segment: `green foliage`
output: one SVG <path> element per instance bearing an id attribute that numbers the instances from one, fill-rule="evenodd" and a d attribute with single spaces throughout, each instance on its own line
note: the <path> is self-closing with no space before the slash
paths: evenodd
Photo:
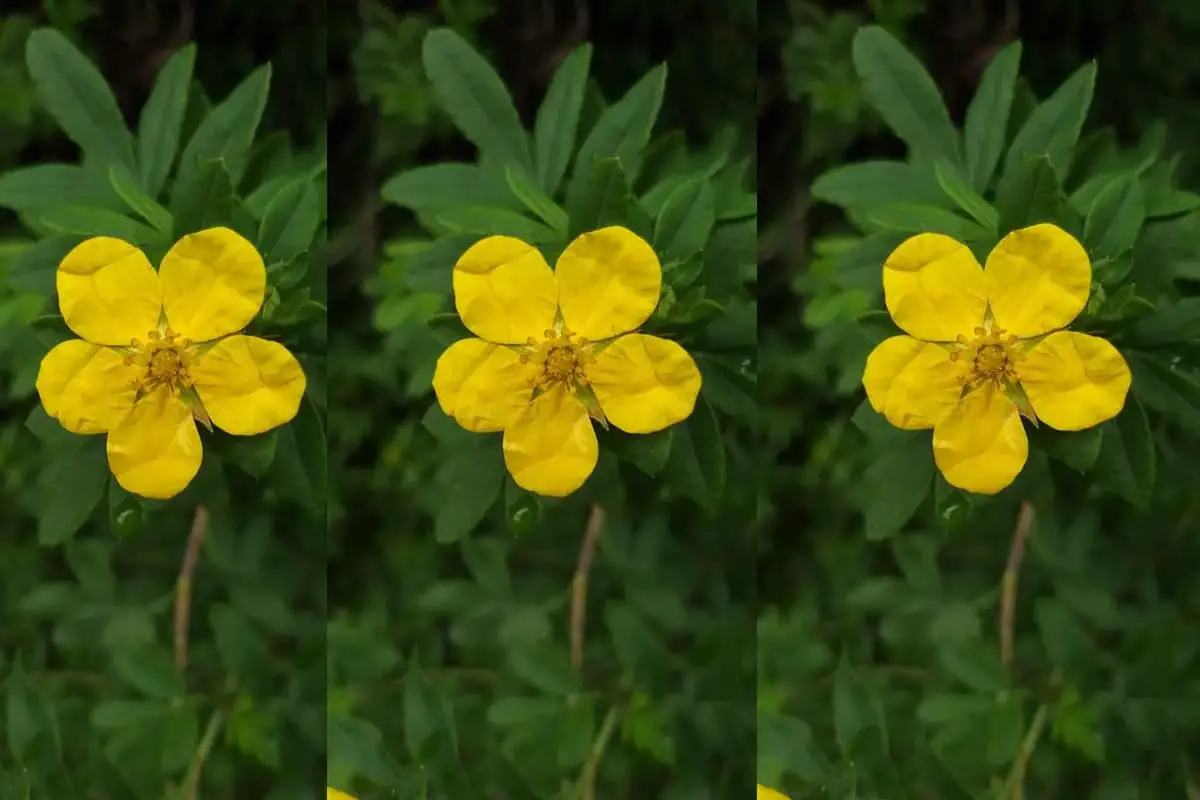
<path id="1" fill-rule="evenodd" d="M 258 126 L 268 99 L 270 68 L 264 65 L 211 110 L 191 72 L 207 55 L 187 44 L 165 61 L 132 133 L 109 85 L 91 60 L 58 29 L 38 28 L 27 36 L 23 53 L 39 106 L 79 150 L 78 161 L 28 163 L 0 174 L 0 205 L 17 214 L 27 234 L 6 230 L 0 299 L 0 407 L 14 422 L 0 426 L 6 515 L 0 607 L 11 613 L 0 641 L 6 723 L 0 746 L 0 797 L 101 797 L 315 797 L 324 755 L 324 597 L 310 590 L 324 581 L 324 333 L 324 191 L 324 153 L 293 150 L 286 138 L 261 137 Z M 118 236 L 140 246 L 154 264 L 180 236 L 215 225 L 231 226 L 256 244 L 268 262 L 268 300 L 247 331 L 282 342 L 303 361 L 310 388 L 296 421 L 265 434 L 241 439 L 216 431 L 203 434 L 205 453 L 200 473 L 184 493 L 168 501 L 148 501 L 126 493 L 110 475 L 103 436 L 74 436 L 45 414 L 33 389 L 40 359 L 54 344 L 71 336 L 57 310 L 54 271 L 69 249 L 92 235 Z"/>

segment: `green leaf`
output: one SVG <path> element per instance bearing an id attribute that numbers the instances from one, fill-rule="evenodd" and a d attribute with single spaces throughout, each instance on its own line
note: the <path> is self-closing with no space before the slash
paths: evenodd
<path id="1" fill-rule="evenodd" d="M 1142 509 L 1148 506 L 1156 475 L 1157 461 L 1155 445 L 1144 408 L 1136 397 L 1130 396 L 1120 414 L 1102 425 L 1102 442 L 1095 466 L 1095 473 L 1118 494 Z"/>
<path id="2" fill-rule="evenodd" d="M 57 266 L 68 253 L 83 240 L 83 236 L 77 235 L 44 237 L 21 251 L 10 263 L 6 277 L 9 286 L 18 291 L 36 293 L 49 297 L 55 293 L 56 274 Z M 55 422 L 54 428 L 63 433 L 67 433 Z"/>
<path id="3" fill-rule="evenodd" d="M 137 138 L 137 158 L 138 174 L 141 185 L 152 199 L 160 196 L 178 152 L 182 128 L 190 94 L 196 51 L 195 44 L 187 44 L 173 54 L 157 74 L 153 87 L 139 118 Z"/>
<path id="4" fill-rule="evenodd" d="M 29 680 L 19 662 L 5 680 L 6 696 L 6 742 L 14 760 L 19 764 L 28 764 L 29 748 L 43 731 L 44 722 L 37 701 L 34 686 Z"/>
<path id="5" fill-rule="evenodd" d="M 654 235 L 654 248 L 665 261 L 683 262 L 695 255 L 705 246 L 715 223 L 714 197 L 710 183 L 706 179 L 696 178 L 681 185 L 669 196 L 655 222 Z"/>
<path id="6" fill-rule="evenodd" d="M 38 488 L 41 499 L 41 511 L 38 521 L 38 540 L 42 546 L 55 546 L 66 542 L 86 523 L 104 496 L 109 474 L 103 437 L 87 437 L 81 445 L 62 453 L 46 467 L 39 477 Z"/>
<path id="7" fill-rule="evenodd" d="M 835 737 L 839 748 L 843 754 L 848 755 L 854 753 L 857 739 L 863 731 L 875 725 L 876 715 L 868 694 L 843 654 L 834 675 L 833 694 L 833 717 Z"/>
<path id="8" fill-rule="evenodd" d="M 327 466 L 326 436 L 321 416 L 314 405 L 312 398 L 307 393 L 294 420 L 290 423 L 277 429 L 276 451 L 271 473 L 282 493 L 321 514 L 326 511 L 328 477 Z"/>
<path id="9" fill-rule="evenodd" d="M 0 206 L 19 213 L 43 213 L 67 206 L 84 206 L 116 211 L 123 208 L 122 202 L 104 176 L 80 166 L 50 163 L 18 168 L 0 175 Z"/>
<path id="10" fill-rule="evenodd" d="M 982 75 L 978 88 L 967 109 L 964 126 L 964 144 L 967 179 L 969 185 L 979 194 L 986 191 L 1004 149 L 1007 128 L 1022 51 L 1020 41 L 1011 43 L 994 56 Z"/>
<path id="11" fill-rule="evenodd" d="M 971 689 L 981 692 L 995 693 L 1009 688 L 1010 684 L 1008 674 L 999 659 L 999 654 L 993 643 L 976 638 L 941 643 L 936 650 L 937 658 L 947 674 Z"/>
<path id="12" fill-rule="evenodd" d="M 668 68 L 663 63 L 650 70 L 617 102 L 605 110 L 582 144 L 575 160 L 575 167 L 568 186 L 568 198 L 572 192 L 572 185 L 587 177 L 587 165 L 598 159 L 616 156 L 631 185 L 637 178 L 642 158 L 661 107 Z"/>
<path id="13" fill-rule="evenodd" d="M 303 177 L 284 186 L 268 203 L 263 213 L 257 237 L 258 248 L 268 262 L 285 262 L 293 260 L 308 250 L 320 225 L 320 206 L 315 184 L 309 178 Z"/>
<path id="14" fill-rule="evenodd" d="M 159 231 L 169 235 L 172 229 L 173 221 L 170 213 L 147 194 L 135 180 L 126 168 L 118 164 L 110 164 L 108 171 L 110 185 L 121 198 L 127 207 Z"/>
<path id="15" fill-rule="evenodd" d="M 1060 174 L 1066 174 L 1070 166 L 1070 154 L 1077 141 L 1092 99 L 1096 75 L 1096 62 L 1089 62 L 1074 73 L 1049 97 L 1032 112 L 1015 137 L 1006 157 L 1005 170 L 1010 170 L 1028 158 L 1045 155 Z"/>
<path id="16" fill-rule="evenodd" d="M 944 202 L 943 191 L 929 178 L 928 171 L 905 162 L 891 161 L 865 161 L 833 167 L 814 180 L 811 191 L 814 198 L 845 208 L 864 208 L 902 203 L 924 205 L 936 205 Z"/>
<path id="17" fill-rule="evenodd" d="M 1099 427 L 1076 431 L 1057 431 L 1047 427 L 1040 427 L 1031 433 L 1029 438 L 1049 455 L 1060 460 L 1077 472 L 1085 474 L 1091 470 L 1095 464 L 1102 445 L 1102 431 Z"/>
<path id="18" fill-rule="evenodd" d="M 108 236 L 122 239 L 137 246 L 144 246 L 162 238 L 162 234 L 149 226 L 116 212 L 101 209 L 78 207 L 64 207 L 51 211 L 45 212 L 36 218 L 49 229 L 57 234 L 70 234 L 86 236 Z"/>
<path id="19" fill-rule="evenodd" d="M 1127 174 L 1120 179 L 1110 182 L 1098 195 L 1086 216 L 1084 231 L 1084 243 L 1093 259 L 1114 258 L 1130 250 L 1134 245 L 1145 219 L 1145 204 L 1142 184 L 1134 174 Z"/>
<path id="20" fill-rule="evenodd" d="M 853 63 L 868 101 L 880 114 L 889 127 L 915 154 L 929 158 L 946 158 L 957 168 L 961 161 L 958 145 L 958 136 L 933 80 L 915 57 L 890 33 L 878 26 L 864 26 L 855 34 L 852 46 Z"/>
<path id="21" fill-rule="evenodd" d="M 79 146 L 85 155 L 103 164 L 118 163 L 130 169 L 135 169 L 132 139 L 112 91 L 94 65 L 59 31 L 49 28 L 41 28 L 31 33 L 26 41 L 25 60 L 41 103 L 69 138 Z"/>
<path id="22" fill-rule="evenodd" d="M 168 651 L 162 647 L 152 645 L 144 647 L 112 653 L 112 669 L 121 680 L 141 694 L 149 698 L 170 699 L 182 696 L 185 691 L 183 680 L 175 669 Z"/>
<path id="23" fill-rule="evenodd" d="M 994 233 L 998 223 L 998 212 L 977 192 L 963 180 L 959 173 L 942 158 L 935 162 L 935 175 L 940 187 L 954 203 L 990 232 Z"/>
<path id="24" fill-rule="evenodd" d="M 491 65 L 458 34 L 446 27 L 429 31 L 422 45 L 422 62 L 439 104 L 467 139 L 477 146 L 480 152 L 493 155 L 503 163 L 510 163 L 528 172 L 531 168 L 528 137 L 521 123 L 509 92 Z"/>
<path id="25" fill-rule="evenodd" d="M 505 176 L 507 184 L 515 197 L 521 201 L 525 208 L 531 211 L 550 227 L 562 235 L 566 234 L 569 222 L 567 213 L 523 173 L 509 165 L 505 166 Z"/>
<path id="26" fill-rule="evenodd" d="M 506 652 L 507 660 L 514 674 L 530 685 L 548 694 L 563 695 L 577 694 L 581 688 L 579 674 L 571 665 L 564 647 L 552 641 L 544 641 L 535 643 L 524 643 L 510 647 Z"/>
<path id="27" fill-rule="evenodd" d="M 1014 166 L 1007 167 L 1001 178 L 997 191 L 996 206 L 998 214 L 997 233 L 1002 236 L 1012 231 L 1040 222 L 1056 221 L 1062 195 L 1055 170 L 1048 157 L 1043 155 L 1031 158 Z"/>
<path id="28" fill-rule="evenodd" d="M 173 238 L 178 239 L 185 235 L 220 224 L 228 224 L 234 205 L 234 191 L 232 181 L 223 158 L 207 159 L 185 177 L 181 176 L 175 183 L 171 200 L 171 212 L 174 222 Z"/>
<path id="29" fill-rule="evenodd" d="M 552 79 L 536 117 L 533 136 L 534 160 L 538 185 L 551 198 L 556 193 L 567 170 L 576 143 L 580 117 L 587 85 L 593 46 L 585 43 L 576 49 L 562 62 Z"/>
<path id="30" fill-rule="evenodd" d="M 618 158 L 609 156 L 577 165 L 567 192 L 566 207 L 569 218 L 568 237 L 572 239 L 582 233 L 598 229 L 609 225 L 625 223 L 633 200 L 628 181 Z"/>
<path id="31" fill-rule="evenodd" d="M 448 544 L 461 540 L 478 525 L 500 496 L 506 473 L 498 436 L 481 436 L 461 446 L 446 459 L 438 473 L 437 480 L 441 490 L 441 501 L 438 507 L 435 522 L 435 538 L 439 543 Z"/>
<path id="32" fill-rule="evenodd" d="M 480 238 L 476 235 L 447 236 L 433 241 L 420 250 L 412 254 L 405 265 L 403 278 L 406 285 L 414 291 L 450 295 L 452 290 L 452 278 L 453 266 L 462 254 Z"/>
<path id="33" fill-rule="evenodd" d="M 961 241 L 979 241 L 989 237 L 989 232 L 975 223 L 951 211 L 936 207 L 907 204 L 897 204 L 872 209 L 863 213 L 869 222 L 884 230 L 911 233 L 931 232 L 945 234 Z"/>
<path id="34" fill-rule="evenodd" d="M 198 711 L 194 700 L 188 699 L 181 703 L 170 705 L 165 714 L 162 731 L 161 768 L 168 773 L 174 773 L 186 769 L 194 756 L 200 736 Z"/>
<path id="35" fill-rule="evenodd" d="M 1133 393 L 1145 406 L 1158 412 L 1175 424 L 1194 434 L 1200 434 L 1200 385 L 1194 376 L 1177 371 L 1156 358 L 1139 354 L 1128 354 L 1133 378 Z"/>
<path id="36" fill-rule="evenodd" d="M 465 206 L 462 206 L 439 212 L 433 215 L 436 222 L 455 234 L 503 235 L 515 237 L 531 244 L 543 244 L 557 241 L 563 238 L 554 229 L 514 211 L 502 208 Z"/>
<path id="37" fill-rule="evenodd" d="M 226 98 L 207 113 L 185 148 L 180 158 L 177 181 L 184 182 L 190 180 L 203 163 L 215 159 L 223 159 L 233 185 L 237 186 L 248 160 L 248 156 L 267 101 L 272 73 L 271 64 L 265 64 L 246 77 Z"/>
<path id="38" fill-rule="evenodd" d="M 887 538 L 901 530 L 912 517 L 928 496 L 935 472 L 931 442 L 928 435 L 923 432 L 903 435 L 896 434 L 897 442 L 887 447 L 867 469 L 864 478 L 866 493 L 864 500 L 865 531 L 868 539 L 879 540 Z"/>
<path id="39" fill-rule="evenodd" d="M 505 187 L 473 164 L 448 162 L 416 167 L 393 176 L 382 186 L 381 195 L 388 202 L 417 211 L 438 211 L 457 207 L 467 204 L 478 204 L 490 206 L 504 206 L 509 200 Z"/>
<path id="40" fill-rule="evenodd" d="M 1140 346 L 1153 347 L 1194 341 L 1200 338 L 1200 298 L 1187 297 L 1167 303 L 1159 305 L 1155 314 L 1139 319 L 1129 332 L 1130 338 Z"/>
<path id="41" fill-rule="evenodd" d="M 417 663 L 414 661 L 409 663 L 403 677 L 403 719 L 404 741 L 409 754 L 415 759 L 421 759 L 426 744 L 443 730 L 444 722 L 441 717 L 437 696 Z"/>
<path id="42" fill-rule="evenodd" d="M 684 422 L 672 427 L 672 445 L 665 472 L 666 480 L 706 509 L 715 509 L 724 491 L 726 476 L 726 452 L 723 444 L 721 431 L 715 412 L 702 395 L 691 416 Z"/>

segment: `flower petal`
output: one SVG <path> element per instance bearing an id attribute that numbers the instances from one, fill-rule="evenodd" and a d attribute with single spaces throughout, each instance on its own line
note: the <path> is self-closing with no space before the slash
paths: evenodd
<path id="1" fill-rule="evenodd" d="M 490 236 L 472 245 L 462 254 L 453 269 L 453 289 L 456 308 L 465 326 L 477 336 L 490 342 L 506 344 L 524 344 L 528 338 L 542 339 L 545 331 L 553 327 L 557 311 L 557 289 L 552 271 L 537 248 L 511 236 Z"/>
<path id="2" fill-rule="evenodd" d="M 587 366 L 586 373 L 604 414 L 613 425 L 628 433 L 641 434 L 656 432 L 687 418 L 693 412 L 702 381 L 700 372 L 692 356 L 676 342 L 645 334 L 630 334 L 616 339 L 595 356 L 595 361 Z"/>
<path id="3" fill-rule="evenodd" d="M 262 257 L 251 242 L 229 228 L 217 227 L 186 235 L 176 242 L 164 257 L 159 270 L 163 288 L 163 302 L 169 326 L 183 337 L 198 342 L 208 341 L 240 331 L 255 317 L 263 303 L 266 285 L 266 271 Z"/>
<path id="4" fill-rule="evenodd" d="M 561 386 L 539 395 L 504 431 L 503 450 L 506 466 L 517 485 L 531 492 L 550 497 L 563 497 L 575 491 L 587 480 L 598 460 L 598 442 L 590 419 L 581 402 Z"/>
<path id="5" fill-rule="evenodd" d="M 1131 384 L 1131 373 L 1123 356 L 1112 344 L 1102 338 L 1071 331 L 1059 331 L 1046 336 L 1017 363 L 1017 375 L 1038 418 L 1054 429 L 1066 431 L 1077 431 L 1092 427 L 1116 416 L 1122 409 Z"/>
<path id="6" fill-rule="evenodd" d="M 138 373 L 136 366 L 125 365 L 122 355 L 114 350 L 76 339 L 62 342 L 49 351 L 42 359 L 35 385 L 46 413 L 71 432 L 82 434 L 103 433 L 115 427 L 133 407 Z"/>
<path id="7" fill-rule="evenodd" d="M 528 381 L 529 369 L 520 363 L 518 354 L 509 348 L 474 338 L 454 342 L 438 359 L 433 379 L 433 387 L 441 409 L 462 427 L 475 432 L 493 432 L 503 430 L 529 405 L 532 395 L 532 387 Z"/>
<path id="8" fill-rule="evenodd" d="M 756 800 L 788 800 L 787 796 L 777 791 L 761 785 L 757 785 L 757 791 Z"/>
<path id="9" fill-rule="evenodd" d="M 1090 291 L 1092 270 L 1088 256 L 1082 245 L 1070 234 L 1053 224 L 1043 223 L 1011 232 L 1001 239 L 988 256 L 985 267 L 987 292 L 993 317 L 999 328 L 1020 338 L 1038 336 L 1067 326 L 1085 307 Z"/>
<path id="10" fill-rule="evenodd" d="M 306 385 L 306 378 L 301 366 L 293 354 L 281 344 L 254 336 L 236 335 L 222 339 L 189 366 L 188 371 L 195 384 L 195 388 L 213 424 L 230 434 L 247 436 L 260 434 L 286 423 L 296 416 Z"/>
<path id="11" fill-rule="evenodd" d="M 649 318 L 658 303 L 661 289 L 662 271 L 658 256 L 648 243 L 625 227 L 611 226 L 580 235 L 569 244 L 556 262 L 555 275 L 558 286 L 558 301 L 566 328 L 592 341 L 605 339 L 635 330 Z"/>
<path id="12" fill-rule="evenodd" d="M 151 499 L 167 499 L 182 492 L 198 472 L 202 459 L 202 444 L 191 412 L 178 396 L 163 387 L 139 400 L 127 416 L 108 434 L 107 449 L 109 466 L 118 483 L 129 492 Z"/>
<path id="13" fill-rule="evenodd" d="M 327 787 L 327 800 L 356 800 L 350 795 L 342 792 L 331 787 Z"/>
<path id="14" fill-rule="evenodd" d="M 1028 440 L 1016 405 L 997 387 L 987 384 L 965 396 L 950 414 L 934 427 L 933 440 L 935 463 L 948 483 L 966 491 L 981 494 L 994 494 L 1011 484 L 1025 464 L 1028 454 Z"/>
<path id="15" fill-rule="evenodd" d="M 872 408 L 898 428 L 912 430 L 932 428 L 957 405 L 962 395 L 963 384 L 959 365 L 950 360 L 950 352 L 942 346 L 918 340 L 906 335 L 897 335 L 884 340 L 868 356 L 863 377 L 863 385 Z"/>
<path id="16" fill-rule="evenodd" d="M 883 282 L 886 308 L 899 328 L 917 339 L 939 342 L 953 341 L 958 335 L 973 336 L 974 329 L 982 324 L 986 315 L 987 299 L 983 271 L 967 246 L 944 234 L 924 233 L 909 237 L 895 249 L 883 264 Z"/>
<path id="17" fill-rule="evenodd" d="M 120 346 L 128 346 L 133 338 L 144 339 L 157 327 L 161 311 L 163 292 L 159 277 L 142 252 L 131 244 L 111 237 L 94 237 L 83 242 L 70 251 L 58 266 L 56 284 L 60 310 L 68 327 L 80 337 L 94 344 Z"/>

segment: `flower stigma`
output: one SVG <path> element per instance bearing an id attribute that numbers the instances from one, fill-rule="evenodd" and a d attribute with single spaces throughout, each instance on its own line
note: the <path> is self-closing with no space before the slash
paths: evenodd
<path id="1" fill-rule="evenodd" d="M 137 339 L 131 340 L 130 349 L 134 351 L 124 356 L 125 365 L 140 367 L 140 375 L 131 382 L 137 390 L 137 399 L 165 386 L 175 394 L 192 387 L 193 383 L 188 371 L 192 358 L 188 350 L 192 343 L 188 339 L 180 338 L 177 333 L 168 328 L 162 332 L 150 330 L 144 343 Z"/>
<path id="2" fill-rule="evenodd" d="M 543 392 L 559 385 L 572 389 L 588 385 L 585 367 L 591 357 L 584 351 L 589 341 L 566 329 L 558 330 L 547 329 L 544 333 L 544 338 L 540 343 L 531 336 L 527 341 L 527 351 L 520 355 L 520 362 L 533 367 L 529 380 L 530 386 Z"/>
<path id="3" fill-rule="evenodd" d="M 974 329 L 975 338 L 969 340 L 963 335 L 959 335 L 949 357 L 952 362 L 961 362 L 966 369 L 962 377 L 965 391 L 972 391 L 990 382 L 998 388 L 1005 388 L 1017 382 L 1016 363 L 1021 357 L 1015 348 L 1018 338 L 990 325 Z"/>

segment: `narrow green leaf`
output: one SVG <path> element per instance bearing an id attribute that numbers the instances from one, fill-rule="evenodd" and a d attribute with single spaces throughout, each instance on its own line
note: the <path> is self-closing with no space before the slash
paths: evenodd
<path id="1" fill-rule="evenodd" d="M 531 168 L 528 137 L 521 123 L 509 92 L 491 65 L 461 36 L 448 28 L 438 28 L 426 35 L 422 48 L 422 62 L 439 104 L 465 136 L 482 152 L 492 153 L 503 162 L 513 164 L 528 172 Z"/>
<path id="2" fill-rule="evenodd" d="M 524 206 L 557 232 L 566 235 L 569 221 L 567 213 L 522 172 L 507 164 L 505 168 L 506 183 L 515 197 L 519 199 Z"/>
<path id="3" fill-rule="evenodd" d="M 42 500 L 38 526 L 38 541 L 43 546 L 60 545 L 72 537 L 87 521 L 103 498 L 109 475 L 103 437 L 89 437 L 78 446 L 61 453 L 38 477 L 38 490 Z"/>
<path id="4" fill-rule="evenodd" d="M 715 223 L 715 207 L 711 184 L 706 179 L 698 178 L 687 182 L 677 188 L 666 201 L 655 223 L 654 234 L 654 246 L 664 261 L 683 262 L 699 252 L 706 243 Z"/>
<path id="5" fill-rule="evenodd" d="M 78 145 L 86 155 L 104 164 L 116 163 L 135 169 L 132 139 L 111 89 L 91 61 L 57 30 L 50 28 L 41 28 L 28 35 L 25 51 L 26 63 L 42 104 L 70 139 Z"/>
<path id="6" fill-rule="evenodd" d="M 1046 155 L 1059 173 L 1065 175 L 1070 166 L 1070 154 L 1077 141 L 1092 100 L 1096 76 L 1096 62 L 1089 62 L 1074 73 L 1049 97 L 1032 112 L 1015 137 L 1006 157 L 1005 166 L 1006 171 L 1033 156 Z"/>
<path id="7" fill-rule="evenodd" d="M 258 250 L 266 256 L 268 262 L 286 262 L 294 259 L 308 250 L 319 226 L 319 204 L 314 183 L 306 178 L 300 178 L 282 188 L 268 204 L 263 213 L 257 240 Z"/>
<path id="8" fill-rule="evenodd" d="M 1101 448 L 1095 464 L 1096 474 L 1117 493 L 1138 507 L 1145 508 L 1149 503 L 1156 476 L 1157 454 L 1146 413 L 1141 403 L 1136 397 L 1131 396 L 1126 399 L 1125 407 L 1117 417 L 1103 424 Z"/>
<path id="9" fill-rule="evenodd" d="M 189 180 L 205 161 L 222 158 L 233 185 L 238 185 L 267 101 L 272 73 L 271 64 L 265 64 L 246 77 L 226 98 L 207 113 L 180 156 L 177 181 L 181 182 Z"/>
<path id="10" fill-rule="evenodd" d="M 136 181 L 130 172 L 124 167 L 118 164 L 110 164 L 108 171 L 110 184 L 115 192 L 119 195 L 128 208 L 162 233 L 171 234 L 173 222 L 170 212 L 155 201 Z"/>
<path id="11" fill-rule="evenodd" d="M 867 99 L 897 136 L 906 143 L 914 154 L 930 158 L 946 158 L 957 168 L 961 162 L 957 134 L 935 84 L 920 62 L 894 37 L 880 26 L 865 26 L 855 34 L 852 46 L 852 59 Z"/>
<path id="12" fill-rule="evenodd" d="M 538 184 L 547 195 L 554 197 L 567 170 L 576 143 L 579 122 L 587 86 L 592 50 L 591 44 L 584 44 L 576 49 L 562 62 L 551 81 L 544 99 L 537 112 L 534 129 L 534 160 Z"/>
<path id="13" fill-rule="evenodd" d="M 938 205 L 944 202 L 944 195 L 935 181 L 930 179 L 928 171 L 908 163 L 896 161 L 864 161 L 835 167 L 825 172 L 814 181 L 811 190 L 813 198 L 845 208 L 865 208 L 901 203 L 925 205 Z"/>
<path id="14" fill-rule="evenodd" d="M 986 191 L 1004 149 L 1006 134 L 1022 52 L 1020 41 L 1011 43 L 994 56 L 982 75 L 978 88 L 967 109 L 964 127 L 964 145 L 968 185 L 980 194 Z"/>
<path id="15" fill-rule="evenodd" d="M 528 243 L 537 244 L 553 242 L 560 239 L 561 235 L 551 228 L 516 212 L 501 208 L 464 206 L 446 210 L 433 215 L 436 221 L 450 231 L 457 234 L 503 235 L 516 237 Z"/>
<path id="16" fill-rule="evenodd" d="M 67 207 L 39 215 L 37 219 L 49 229 L 61 234 L 73 234 L 89 236 L 109 236 L 122 239 L 138 246 L 143 246 L 162 238 L 162 234 L 151 227 L 116 212 L 91 208 Z"/>
<path id="17" fill-rule="evenodd" d="M 945 193 L 954 203 L 990 232 L 995 232 L 998 222 L 998 213 L 990 204 L 963 179 L 959 173 L 943 159 L 938 159 L 935 163 L 935 175 L 939 185 Z"/>
<path id="18" fill-rule="evenodd" d="M 224 159 L 216 158 L 202 162 L 197 169 L 179 177 L 174 186 L 171 201 L 171 214 L 174 219 L 174 239 L 219 224 L 227 224 L 233 209 L 235 192 Z"/>
<path id="19" fill-rule="evenodd" d="M 1135 175 L 1127 174 L 1123 179 L 1111 182 L 1097 197 L 1086 217 L 1084 232 L 1084 243 L 1093 258 L 1114 258 L 1130 250 L 1134 245 L 1145 219 L 1145 201 L 1141 183 Z"/>
<path id="20" fill-rule="evenodd" d="M 452 543 L 466 537 L 484 517 L 500 496 L 504 481 L 505 469 L 498 437 L 480 436 L 477 441 L 465 444 L 445 461 L 438 475 L 442 498 L 435 521 L 435 536 L 438 542 L 444 544 Z"/>
<path id="21" fill-rule="evenodd" d="M 195 44 L 188 44 L 174 53 L 158 73 L 149 97 L 141 113 L 138 124 L 137 143 L 138 173 L 141 185 L 151 198 L 159 198 L 178 153 L 183 123 L 188 104 L 196 54 Z"/>
<path id="22" fill-rule="evenodd" d="M 510 199 L 504 185 L 488 176 L 475 164 L 447 162 L 416 167 L 393 176 L 382 186 L 381 195 L 388 202 L 417 211 L 438 211 L 469 204 L 478 204 L 488 206 L 505 206 Z"/>
<path id="23" fill-rule="evenodd" d="M 114 211 L 123 210 L 124 204 L 101 173 L 74 165 L 48 163 L 18 168 L 0 175 L 0 206 L 16 212 L 37 214 L 66 206 L 94 207 Z"/>
<path id="24" fill-rule="evenodd" d="M 575 159 L 575 166 L 568 189 L 568 197 L 574 184 L 587 178 L 587 165 L 600 158 L 617 157 L 630 184 L 636 181 L 642 158 L 661 107 L 668 67 L 664 64 L 651 69 L 618 101 L 604 111 L 584 141 Z"/>
<path id="25" fill-rule="evenodd" d="M 571 239 L 582 233 L 610 225 L 624 223 L 633 202 L 628 181 L 618 158 L 608 157 L 577 165 L 568 189 L 566 204 L 569 220 L 568 234 Z"/>
<path id="26" fill-rule="evenodd" d="M 988 237 L 988 232 L 977 224 L 951 211 L 931 206 L 924 206 L 908 204 L 896 204 L 870 210 L 865 214 L 865 218 L 882 230 L 910 233 L 932 232 L 944 234 L 960 240 L 978 241 Z"/>
<path id="27" fill-rule="evenodd" d="M 997 233 L 1001 236 L 1011 231 L 1040 222 L 1056 222 L 1062 197 L 1057 174 L 1048 157 L 1043 155 L 1030 158 L 1023 162 L 1007 166 L 998 186 L 996 204 L 998 215 Z"/>
<path id="28" fill-rule="evenodd" d="M 865 531 L 868 539 L 877 540 L 888 538 L 902 529 L 929 495 L 935 471 L 932 448 L 928 434 L 915 433 L 903 435 L 898 442 L 888 447 L 867 469 L 864 479 L 866 490 L 864 501 Z"/>

